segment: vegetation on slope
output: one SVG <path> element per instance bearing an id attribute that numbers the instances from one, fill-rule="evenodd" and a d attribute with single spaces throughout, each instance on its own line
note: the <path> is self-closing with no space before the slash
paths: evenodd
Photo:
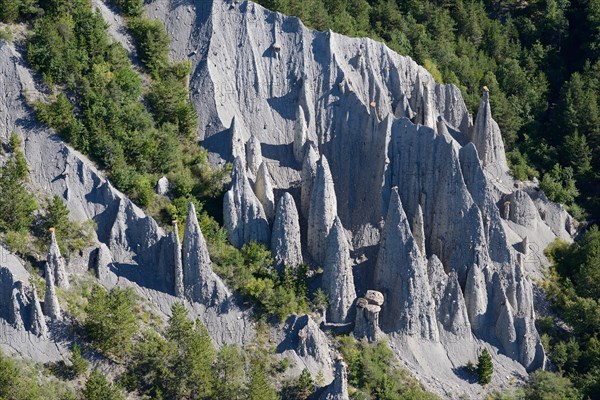
<path id="1" fill-rule="evenodd" d="M 585 233 L 581 239 L 571 245 L 558 241 L 547 249 L 546 253 L 553 261 L 550 278 L 546 288 L 549 297 L 561 321 L 547 317 L 540 321 L 540 327 L 546 344 L 546 348 L 559 371 L 572 380 L 576 388 L 590 398 L 600 398 L 600 232 L 595 225 Z"/>

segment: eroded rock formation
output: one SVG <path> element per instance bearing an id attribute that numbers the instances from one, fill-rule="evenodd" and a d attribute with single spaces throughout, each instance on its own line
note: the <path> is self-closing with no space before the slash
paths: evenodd
<path id="1" fill-rule="evenodd" d="M 317 264 L 323 264 L 326 256 L 327 243 L 327 239 L 337 214 L 337 203 L 333 180 L 326 157 L 322 155 L 317 165 L 317 172 L 313 184 L 311 193 L 307 235 L 308 239 L 308 244 L 307 249 Z"/>
<path id="2" fill-rule="evenodd" d="M 184 232 L 182 264 L 183 262 L 183 284 L 186 295 L 191 299 L 210 306 L 224 304 L 231 294 L 218 276 L 212 271 L 212 264 L 206 243 L 198 222 L 194 203 L 189 204 L 186 226 Z"/>
<path id="3" fill-rule="evenodd" d="M 354 330 L 354 334 L 357 339 L 366 339 L 370 342 L 375 342 L 380 338 L 379 319 L 379 314 L 384 302 L 384 298 L 382 293 L 376 291 L 368 290 L 364 298 L 357 299 L 356 304 L 356 317 Z"/>
<path id="4" fill-rule="evenodd" d="M 327 239 L 327 246 L 323 265 L 322 284 L 324 290 L 328 295 L 328 305 L 326 313 L 326 318 L 328 322 L 337 323 L 350 323 L 354 318 L 354 312 L 353 307 L 356 296 L 349 245 L 344 229 L 339 218 L 337 216 L 334 221 Z"/>
<path id="5" fill-rule="evenodd" d="M 261 203 L 253 191 L 248 180 L 243 163 L 239 157 L 234 160 L 233 167 L 231 189 L 225 194 L 224 199 L 223 213 L 224 217 L 224 225 L 228 232 L 228 239 L 233 246 L 240 248 L 245 244 L 251 241 L 267 244 L 270 242 L 270 235 L 269 226 L 265 212 Z"/>
<path id="6" fill-rule="evenodd" d="M 54 284 L 58 287 L 63 289 L 67 289 L 70 287 L 66 271 L 66 263 L 65 259 L 61 255 L 60 249 L 56 240 L 55 232 L 54 228 L 50 228 L 50 237 L 51 241 L 47 256 L 47 264 L 49 264 L 51 269 L 53 273 L 54 280 Z"/>
<path id="7" fill-rule="evenodd" d="M 293 267 L 297 266 L 303 262 L 302 255 L 301 238 L 299 222 L 299 217 L 296 205 L 292 196 L 288 193 L 284 193 L 278 202 L 273 228 L 271 242 L 271 249 L 276 266 L 281 272 L 284 266 Z"/>

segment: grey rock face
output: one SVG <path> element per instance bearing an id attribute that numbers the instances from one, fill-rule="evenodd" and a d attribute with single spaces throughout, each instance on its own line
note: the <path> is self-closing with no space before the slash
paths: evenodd
<path id="1" fill-rule="evenodd" d="M 169 193 L 170 189 L 170 183 L 166 176 L 162 176 L 158 181 L 155 190 L 158 195 L 162 195 L 165 196 Z"/>
<path id="2" fill-rule="evenodd" d="M 461 337 L 471 337 L 471 328 L 463 294 L 457 278 L 457 274 L 453 272 L 448 276 L 437 256 L 433 255 L 428 259 L 428 276 L 433 298 L 436 306 L 438 323 L 441 329 Z"/>
<path id="3" fill-rule="evenodd" d="M 387 332 L 399 332 L 429 340 L 438 340 L 438 333 L 434 302 L 431 296 L 427 274 L 423 259 L 411 232 L 397 189 L 393 188 L 387 216 L 382 236 L 375 274 L 375 287 L 385 295 L 386 303 L 381 313 L 382 328 Z"/>
<path id="4" fill-rule="evenodd" d="M 61 319 L 61 311 L 60 307 L 56 293 L 54 282 L 55 280 L 54 276 L 54 272 L 51 264 L 48 262 L 46 263 L 45 272 L 46 288 L 44 304 L 44 311 L 45 315 L 49 317 L 52 321 Z"/>
<path id="5" fill-rule="evenodd" d="M 231 143 L 231 160 L 236 160 L 234 159 L 239 158 L 241 162 L 244 167 L 246 166 L 246 158 L 245 143 L 250 138 L 245 128 L 241 126 L 241 122 L 240 122 L 233 116 L 230 126 L 229 131 L 229 135 Z"/>
<path id="6" fill-rule="evenodd" d="M 322 285 L 325 292 L 328 293 L 329 298 L 326 316 L 328 322 L 337 323 L 347 323 L 352 321 L 354 316 L 351 309 L 356 298 L 352 268 L 348 241 L 346 237 L 344 229 L 338 217 L 336 217 L 331 228 L 327 241 L 327 246 L 325 254 L 325 261 L 323 265 Z"/>
<path id="7" fill-rule="evenodd" d="M 279 201 L 274 222 L 271 243 L 271 249 L 276 266 L 281 272 L 284 266 L 294 267 L 302 263 L 302 255 L 301 240 L 298 211 L 296 205 L 292 196 L 286 192 Z"/>
<path id="8" fill-rule="evenodd" d="M 384 302 L 384 298 L 382 293 L 377 291 L 369 290 L 364 298 L 359 298 L 356 302 L 356 316 L 354 334 L 357 339 L 366 339 L 370 342 L 374 342 L 378 340 L 380 336 L 379 321 L 379 314 Z"/>
<path id="9" fill-rule="evenodd" d="M 106 245 L 102 243 L 97 249 L 95 267 L 96 276 L 99 280 L 105 287 L 110 288 L 114 287 L 117 283 L 118 278 L 115 274 L 111 269 L 113 265 L 113 261 L 111 253 L 109 249 Z"/>
<path id="10" fill-rule="evenodd" d="M 228 232 L 228 237 L 231 244 L 240 249 L 244 244 L 254 241 L 265 244 L 269 244 L 270 240 L 270 236 L 269 225 L 262 205 L 252 190 L 244 169 L 241 159 L 239 157 L 234 161 L 233 168 L 231 189 L 225 194 L 224 201 L 224 224 Z"/>
<path id="11" fill-rule="evenodd" d="M 412 230 L 413 236 L 416 242 L 422 257 L 426 259 L 425 236 L 424 229 L 423 214 L 422 209 L 420 205 L 418 205 L 417 210 L 413 219 Z"/>
<path id="12" fill-rule="evenodd" d="M 261 147 L 260 141 L 252 134 L 246 145 L 246 153 L 247 167 L 248 171 L 252 177 L 256 177 L 260 166 L 263 162 L 262 152 Z"/>
<path id="13" fill-rule="evenodd" d="M 491 167 L 500 169 L 500 171 L 508 171 L 508 170 L 501 133 L 497 123 L 493 120 L 489 100 L 489 92 L 487 88 L 484 88 L 483 97 L 477 115 L 473 129 L 473 134 L 471 140 L 474 143 L 484 168 L 487 169 Z"/>
<path id="14" fill-rule="evenodd" d="M 473 264 L 468 271 L 464 296 L 470 323 L 476 333 L 482 329 L 486 328 L 485 317 L 488 305 L 488 298 L 486 285 L 484 276 L 479 265 Z"/>
<path id="15" fill-rule="evenodd" d="M 275 209 L 274 198 L 274 194 L 268 170 L 265 162 L 262 162 L 257 172 L 255 186 L 255 192 L 256 196 L 262 205 L 266 216 L 268 221 L 272 221 L 274 216 Z"/>
<path id="16" fill-rule="evenodd" d="M 308 138 L 307 127 L 303 109 L 300 106 L 296 115 L 296 121 L 294 125 L 294 133 L 293 150 L 295 159 L 298 163 L 302 163 L 304 159 L 304 146 Z"/>
<path id="17" fill-rule="evenodd" d="M 55 285 L 60 288 L 66 289 L 70 287 L 68 280 L 65 267 L 66 263 L 64 259 L 61 255 L 59 247 L 57 243 L 54 229 L 51 229 L 51 242 L 47 256 L 47 262 L 52 270 L 55 281 L 54 282 Z"/>
<path id="18" fill-rule="evenodd" d="M 184 277 L 182 255 L 182 248 L 179 237 L 178 225 L 177 221 L 173 221 L 173 231 L 171 234 L 171 238 L 173 243 L 174 251 L 174 261 L 173 259 L 174 267 L 174 292 L 175 296 L 180 298 L 185 296 L 184 281 Z M 205 253 L 201 257 L 206 258 Z M 192 211 L 188 210 L 188 214 Z M 208 258 L 208 262 L 210 262 L 210 258 Z M 194 206 L 191 204 L 190 208 Z M 195 210 L 193 210 L 193 211 L 195 215 Z"/>
<path id="19" fill-rule="evenodd" d="M 317 166 L 317 173 L 313 184 L 310 202 L 310 208 L 308 222 L 308 250 L 316 263 L 321 264 L 325 261 L 326 254 L 327 238 L 337 214 L 337 203 L 333 180 L 329 169 L 329 165 L 325 156 L 322 156 Z"/>
<path id="20" fill-rule="evenodd" d="M 502 201 L 506 204 L 510 204 L 506 208 L 505 218 L 517 224 L 536 229 L 538 221 L 541 219 L 538 210 L 529 195 L 524 190 L 517 190 L 512 193 L 504 197 Z"/>
<path id="21" fill-rule="evenodd" d="M 190 203 L 188 211 L 187 221 L 184 233 L 182 263 L 183 261 L 183 277 L 184 289 L 187 296 L 193 300 L 209 306 L 219 305 L 227 301 L 230 296 L 230 294 L 226 287 L 219 277 L 213 272 L 212 265 L 205 240 L 199 225 L 194 204 Z"/>
<path id="22" fill-rule="evenodd" d="M 317 172 L 317 168 L 318 156 L 313 146 L 308 146 L 307 148 L 302 166 L 301 179 L 301 209 L 303 216 L 307 219 L 309 218 L 310 202 L 314 182 Z"/>
<path id="23" fill-rule="evenodd" d="M 306 315 L 301 317 L 298 322 L 304 325 L 298 332 L 298 344 L 296 351 L 300 357 L 309 358 L 314 359 L 317 363 L 324 364 L 331 364 L 331 354 L 327 344 L 328 342 L 324 333 L 310 316 Z"/>
<path id="24" fill-rule="evenodd" d="M 13 324 L 16 329 L 24 329 L 25 327 L 22 316 L 23 294 L 21 291 L 20 287 L 15 287 L 12 291 L 11 299 L 11 303 L 9 307 L 9 322 Z"/>
<path id="25" fill-rule="evenodd" d="M 38 336 L 46 336 L 48 332 L 46 322 L 38 295 L 37 290 L 33 284 L 31 287 L 32 300 L 31 303 L 31 310 L 30 321 L 31 325 L 30 329 L 32 333 Z"/>
<path id="26" fill-rule="evenodd" d="M 348 387 L 348 376 L 347 365 L 341 357 L 337 357 L 339 358 L 335 361 L 334 370 L 334 380 L 328 387 L 320 398 L 322 400 L 349 400 Z"/>

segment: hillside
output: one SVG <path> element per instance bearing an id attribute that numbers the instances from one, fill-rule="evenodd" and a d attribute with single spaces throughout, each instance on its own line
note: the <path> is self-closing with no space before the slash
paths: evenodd
<path id="1" fill-rule="evenodd" d="M 573 198 L 556 204 L 543 193 L 549 178 L 522 181 L 514 159 L 525 124 L 512 127 L 497 116 L 495 106 L 506 87 L 483 80 L 474 103 L 472 89 L 442 82 L 429 60 L 424 67 L 377 40 L 311 30 L 300 20 L 250 2 L 157 0 L 142 7 L 138 1 L 73 1 L 23 2 L 12 15 L 9 2 L 0 2 L 0 13 L 15 42 L 0 41 L 2 167 L 0 175 L 2 245 L 0 315 L 3 353 L 28 361 L 21 366 L 2 356 L 2 371 L 36 377 L 35 363 L 46 363 L 46 371 L 37 372 L 53 389 L 52 394 L 31 383 L 19 387 L 15 380 L 0 381 L 0 395 L 47 398 L 300 399 L 476 398 L 543 391 L 535 383 L 554 377 L 537 371 L 555 369 L 562 328 L 548 336 L 548 321 L 555 317 L 558 325 L 573 296 L 561 280 L 570 252 L 590 261 L 580 267 L 595 272 L 594 233 L 569 248 L 581 224 L 568 213 L 576 208 Z M 593 159 L 582 190 L 587 197 L 581 204 L 593 213 Z M 493 375 L 470 371 L 468 364 L 481 362 L 482 352 L 490 356 Z M 590 347 L 594 328 L 577 326 L 566 312 L 564 318 Z M 594 288 L 573 275 L 578 297 L 594 299 Z M 568 381 L 558 381 L 567 398 L 579 396 Z M 320 25 L 311 17 L 306 20 L 316 27 L 342 27 L 335 18 Z M 377 36 L 366 26 L 345 33 Z M 593 383 L 577 387 L 593 397 Z M 286 2 L 268 5 L 292 13 Z"/>

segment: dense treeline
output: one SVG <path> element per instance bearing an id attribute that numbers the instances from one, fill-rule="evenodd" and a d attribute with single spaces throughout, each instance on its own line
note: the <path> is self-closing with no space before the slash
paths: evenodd
<path id="1" fill-rule="evenodd" d="M 307 25 L 322 30 L 329 28 L 341 33 L 356 36 L 368 36 L 384 41 L 393 49 L 402 54 L 409 55 L 429 70 L 437 81 L 455 84 L 460 87 L 469 109 L 475 113 L 480 99 L 482 86 L 487 85 L 490 89 L 494 117 L 501 127 L 513 173 L 520 179 L 538 177 L 549 197 L 568 206 L 579 219 L 585 217 L 584 207 L 595 219 L 600 216 L 600 57 L 600 4 L 592 0 L 536 0 L 525 2 L 514 0 L 396 0 L 258 0 L 264 6 L 300 17 Z"/>
<path id="2" fill-rule="evenodd" d="M 575 385 L 582 393 L 590 398 L 600 398 L 600 232 L 595 225 L 585 233 L 581 239 L 571 245 L 557 241 L 546 250 L 546 254 L 553 260 L 552 274 L 547 286 L 547 293 L 558 315 L 567 325 L 561 324 L 549 317 L 542 319 L 540 325 L 547 348 L 554 364 L 559 370 L 573 381 Z"/>

